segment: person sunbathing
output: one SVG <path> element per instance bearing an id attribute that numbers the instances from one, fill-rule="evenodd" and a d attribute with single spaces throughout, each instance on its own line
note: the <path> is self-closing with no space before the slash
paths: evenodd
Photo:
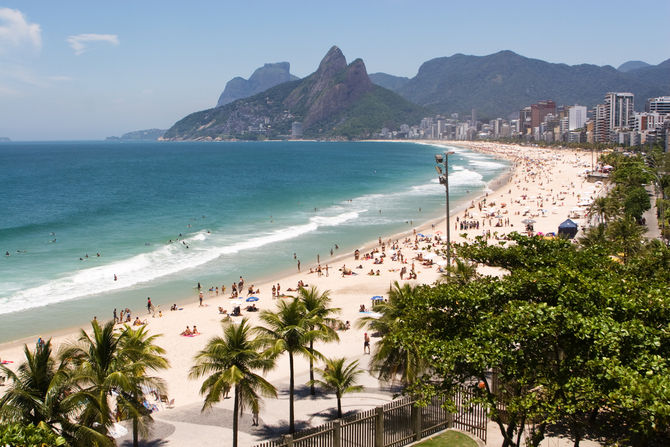
<path id="1" fill-rule="evenodd" d="M 196 335 L 200 334 L 198 330 L 197 331 L 197 327 L 195 324 L 192 332 L 192 335 Z"/>
<path id="2" fill-rule="evenodd" d="M 135 321 L 133 322 L 133 326 L 141 326 L 143 324 L 141 320 L 140 321 L 139 317 L 136 317 Z"/>
<path id="3" fill-rule="evenodd" d="M 185 327 L 187 328 L 179 335 L 185 336 L 189 336 L 193 335 L 193 334 L 189 326 Z"/>

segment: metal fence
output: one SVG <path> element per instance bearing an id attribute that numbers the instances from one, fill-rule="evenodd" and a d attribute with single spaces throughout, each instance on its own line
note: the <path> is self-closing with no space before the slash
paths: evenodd
<path id="1" fill-rule="evenodd" d="M 473 396 L 472 392 L 462 389 L 454 398 L 457 410 L 456 414 L 449 413 L 443 408 L 444 399 L 436 397 L 425 407 L 415 406 L 415 400 L 410 397 L 401 398 L 379 407 L 361 412 L 309 429 L 301 431 L 293 435 L 287 435 L 280 439 L 258 444 L 254 447 L 399 447 L 404 446 L 444 429 L 453 427 L 470 432 L 486 442 L 486 430 L 488 419 L 486 409 L 479 405 L 471 405 L 470 401 Z"/>

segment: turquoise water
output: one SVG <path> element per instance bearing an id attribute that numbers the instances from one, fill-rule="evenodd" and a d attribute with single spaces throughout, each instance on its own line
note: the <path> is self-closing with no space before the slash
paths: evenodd
<path id="1" fill-rule="evenodd" d="M 335 244 L 341 248 L 334 255 L 351 250 L 379 236 L 410 229 L 410 221 L 416 224 L 444 214 L 444 190 L 435 177 L 433 154 L 442 150 L 431 146 L 407 143 L 339 142 L 262 142 L 182 143 L 57 142 L 51 143 L 6 143 L 0 145 L 0 250 L 11 255 L 0 258 L 0 342 L 86 323 L 94 315 L 107 319 L 114 307 L 142 308 L 148 295 L 154 303 L 163 305 L 194 296 L 194 284 L 228 286 L 242 274 L 249 284 L 295 267 L 294 252 L 304 267 L 316 263 L 317 254 L 326 263 Z M 507 168 L 506 163 L 460 149 L 450 159 L 450 189 L 453 202 L 481 192 L 489 181 Z"/>

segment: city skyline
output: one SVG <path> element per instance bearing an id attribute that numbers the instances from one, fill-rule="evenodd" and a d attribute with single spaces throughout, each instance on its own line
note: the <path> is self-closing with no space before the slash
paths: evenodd
<path id="1" fill-rule="evenodd" d="M 637 44 L 634 38 L 613 44 L 610 39 L 588 40 L 584 36 L 603 35 L 611 24 L 625 19 L 633 32 L 645 33 L 645 41 L 668 41 L 663 25 L 664 13 L 633 16 L 622 2 L 569 3 L 560 8 L 541 7 L 530 1 L 512 6 L 483 1 L 474 14 L 470 5 L 424 2 L 420 6 L 401 0 L 361 4 L 352 2 L 316 6 L 309 2 L 236 4 L 192 3 L 187 8 L 175 2 L 145 2 L 108 5 L 103 8 L 84 2 L 68 2 L 66 6 L 44 1 L 26 2 L 10 1 L 0 5 L 0 135 L 16 140 L 95 139 L 151 127 L 167 128 L 186 114 L 214 106 L 227 81 L 236 76 L 247 78 L 256 68 L 268 62 L 289 61 L 292 73 L 303 78 L 312 72 L 330 45 L 338 45 L 350 59 L 363 58 L 369 72 L 384 72 L 392 75 L 413 77 L 422 63 L 434 58 L 461 53 L 481 56 L 508 49 L 526 57 L 572 65 L 584 63 L 617 66 L 629 60 L 641 60 L 655 65 L 669 57 L 665 50 Z M 670 4 L 660 7 L 670 13 Z"/>

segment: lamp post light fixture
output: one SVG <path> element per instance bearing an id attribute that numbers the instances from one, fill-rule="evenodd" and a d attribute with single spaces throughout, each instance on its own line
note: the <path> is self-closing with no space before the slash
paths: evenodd
<path id="1" fill-rule="evenodd" d="M 447 272 L 451 267 L 451 257 L 450 234 L 450 214 L 449 195 L 448 172 L 448 156 L 455 153 L 452 151 L 446 151 L 442 154 L 435 154 L 435 160 L 437 164 L 435 168 L 438 174 L 440 184 L 445 185 L 446 197 L 446 226 L 447 248 Z"/>

